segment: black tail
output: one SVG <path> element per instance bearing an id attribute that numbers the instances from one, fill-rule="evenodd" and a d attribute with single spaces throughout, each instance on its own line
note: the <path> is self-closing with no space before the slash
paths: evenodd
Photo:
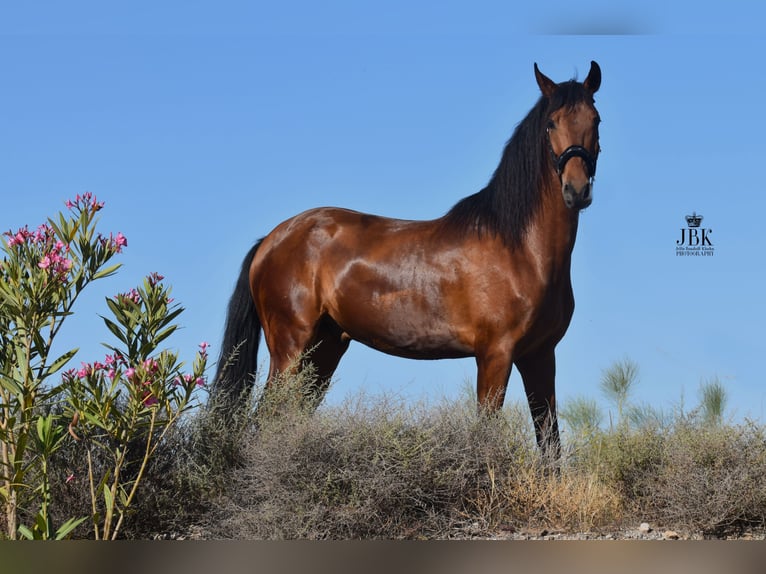
<path id="1" fill-rule="evenodd" d="M 251 294 L 249 280 L 249 272 L 252 260 L 263 239 L 260 239 L 250 250 L 244 259 L 239 277 L 229 303 L 222 345 L 211 393 L 218 405 L 234 406 L 235 401 L 247 397 L 247 393 L 251 390 L 257 367 L 257 355 L 261 332 L 261 324 Z"/>

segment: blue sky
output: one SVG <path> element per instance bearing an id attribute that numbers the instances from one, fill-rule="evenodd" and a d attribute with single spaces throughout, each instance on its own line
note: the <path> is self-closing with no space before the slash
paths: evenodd
<path id="1" fill-rule="evenodd" d="M 140 2 L 118 9 L 101 2 L 41 3 L 0 9 L 0 191 L 0 230 L 37 225 L 77 194 L 90 190 L 106 203 L 100 230 L 125 233 L 129 242 L 120 274 L 92 287 L 63 334 L 62 346 L 81 346 L 79 360 L 101 359 L 103 297 L 130 288 L 151 271 L 164 273 L 184 307 L 183 329 L 171 342 L 189 356 L 201 340 L 219 345 L 226 305 L 243 256 L 253 242 L 284 219 L 312 206 L 335 205 L 406 219 L 435 218 L 488 182 L 509 135 L 538 98 L 532 63 L 556 81 L 586 76 L 591 59 L 602 65 L 603 83 L 597 96 L 603 148 L 592 206 L 582 215 L 572 268 L 577 309 L 568 333 L 558 348 L 559 398 L 598 397 L 601 371 L 626 356 L 641 366 L 635 399 L 662 409 L 696 405 L 700 382 L 717 376 L 726 387 L 734 416 L 764 419 L 766 400 L 760 361 L 766 353 L 763 254 L 766 243 L 759 219 L 766 209 L 763 191 L 764 117 L 761 106 L 766 87 L 762 61 L 766 40 L 756 28 L 765 18 L 748 4 L 688 11 L 663 4 L 618 9 L 605 2 L 518 9 L 502 3 L 271 3 Z M 389 357 L 355 344 L 345 356 L 328 399 L 336 402 L 362 389 L 414 398 L 456 396 L 476 376 L 473 360 L 418 362 Z M 714 257 L 676 257 L 674 244 L 692 211 L 703 215 L 715 247 Z M 507 395 L 512 400 L 523 398 L 521 382 L 514 373 Z"/>

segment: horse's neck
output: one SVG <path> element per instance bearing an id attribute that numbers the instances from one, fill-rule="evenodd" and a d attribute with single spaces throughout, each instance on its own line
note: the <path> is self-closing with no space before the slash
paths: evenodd
<path id="1" fill-rule="evenodd" d="M 531 222 L 528 233 L 528 247 L 532 250 L 535 260 L 540 267 L 539 273 L 553 279 L 568 279 L 570 275 L 571 256 L 575 242 L 578 224 L 578 211 L 566 208 L 560 188 L 547 189 L 539 210 Z"/>

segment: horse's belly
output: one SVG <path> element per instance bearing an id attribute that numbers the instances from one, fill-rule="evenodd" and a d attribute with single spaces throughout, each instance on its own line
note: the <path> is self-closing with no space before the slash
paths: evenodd
<path id="1" fill-rule="evenodd" d="M 454 320 L 449 318 L 445 308 L 432 307 L 415 298 L 374 296 L 367 300 L 356 300 L 353 305 L 346 305 L 339 323 L 349 337 L 375 349 L 394 355 L 408 358 L 423 359 L 458 358 L 472 355 L 472 349 L 467 342 L 462 340 Z"/>
<path id="2" fill-rule="evenodd" d="M 439 336 L 425 336 L 421 332 L 415 337 L 408 337 L 394 338 L 385 336 L 365 334 L 361 336 L 355 336 L 349 333 L 352 339 L 357 340 L 370 347 L 382 352 L 392 355 L 405 358 L 430 360 L 434 359 L 461 358 L 472 355 L 472 350 L 461 345 L 453 339 Z"/>

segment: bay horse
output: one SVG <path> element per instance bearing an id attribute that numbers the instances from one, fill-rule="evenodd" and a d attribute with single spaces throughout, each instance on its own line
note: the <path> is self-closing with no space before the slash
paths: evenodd
<path id="1" fill-rule="evenodd" d="M 475 357 L 477 365 L 477 397 L 479 406 L 493 411 L 501 408 L 512 367 L 515 363 L 522 377 L 540 449 L 560 452 L 555 396 L 555 348 L 566 332 L 575 308 L 570 270 L 580 211 L 591 204 L 593 182 L 599 150 L 599 116 L 592 97 L 601 84 L 601 69 L 594 61 L 585 80 L 555 83 L 533 65 L 541 96 L 526 117 L 517 125 L 487 186 L 457 203 L 441 218 L 426 221 L 398 220 L 332 207 L 311 209 L 282 222 L 248 251 L 228 307 L 224 337 L 212 392 L 233 400 L 248 390 L 254 381 L 260 332 L 264 333 L 271 359 L 266 386 L 308 352 L 316 370 L 315 390 L 320 401 L 340 360 L 352 340 L 396 356 L 418 359 Z"/>

